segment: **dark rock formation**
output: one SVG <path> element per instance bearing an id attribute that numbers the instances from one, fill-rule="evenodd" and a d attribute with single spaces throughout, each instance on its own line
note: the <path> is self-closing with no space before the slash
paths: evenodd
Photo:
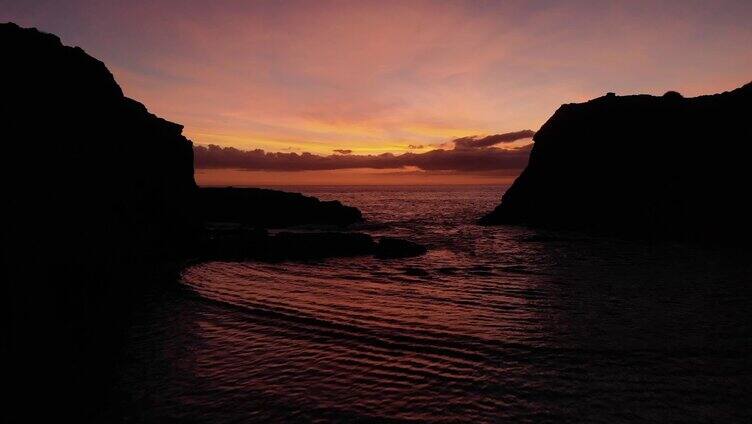
<path id="1" fill-rule="evenodd" d="M 255 259 L 268 255 L 269 235 L 266 229 L 254 227 L 247 227 L 235 225 L 223 226 L 225 225 L 210 225 L 207 232 L 207 238 L 203 241 L 200 252 L 197 256 L 197 261 L 209 261 L 213 260 L 233 262 Z"/>
<path id="2" fill-rule="evenodd" d="M 3 321 L 6 325 L 2 336 L 3 376 L 8 392 L 2 422 L 26 422 L 60 420 L 101 422 L 122 337 L 134 303 L 142 299 L 147 288 L 175 280 L 182 262 L 207 252 L 221 258 L 299 259 L 374 253 L 377 244 L 368 235 L 347 233 L 287 234 L 268 235 L 264 229 L 205 232 L 199 209 L 210 220 L 239 222 L 253 227 L 279 227 L 307 224 L 348 224 L 360 220 L 360 211 L 334 202 L 323 202 L 300 195 L 265 190 L 207 189 L 198 193 L 193 176 L 193 152 L 191 142 L 182 135 L 182 127 L 151 114 L 143 105 L 126 97 L 104 64 L 77 48 L 63 46 L 56 36 L 10 24 L 0 24 L 1 65 L 0 70 L 0 115 L 3 139 L 3 223 L 0 228 L 3 243 Z"/>
<path id="3" fill-rule="evenodd" d="M 422 255 L 426 253 L 427 249 L 422 245 L 409 241 L 401 239 L 388 237 L 382 237 L 379 242 L 375 252 L 376 257 L 383 258 L 402 258 Z"/>
<path id="4" fill-rule="evenodd" d="M 304 233 L 282 232 L 270 238 L 269 243 L 268 255 L 265 259 L 277 260 L 286 259 L 314 259 L 330 257 L 341 257 L 367 255 L 373 252 L 376 244 L 371 236 L 363 233 L 345 232 L 320 232 Z"/>
<path id="5" fill-rule="evenodd" d="M 356 208 L 342 205 L 339 201 L 321 201 L 314 197 L 274 190 L 254 188 L 236 188 L 232 187 L 218 188 L 211 187 L 198 189 L 198 201 L 203 219 L 208 222 L 233 222 L 265 228 L 283 228 L 304 225 L 327 225 L 344 226 L 362 221 L 361 212 Z"/>
<path id="6" fill-rule="evenodd" d="M 322 259 L 332 257 L 346 257 L 372 254 L 375 249 L 376 243 L 371 236 L 363 233 L 347 232 L 291 232 L 285 231 L 270 235 L 265 229 L 247 228 L 241 227 L 220 230 L 216 229 L 211 230 L 209 239 L 206 243 L 201 258 L 207 260 L 234 261 L 259 260 L 266 261 L 305 260 Z"/>
<path id="7" fill-rule="evenodd" d="M 384 259 L 417 256 L 426 253 L 426 247 L 405 240 L 385 237 L 380 239 L 378 243 L 368 234 L 355 232 L 294 232 L 286 231 L 270 234 L 264 229 L 232 226 L 224 227 L 213 226 L 209 232 L 209 239 L 204 243 L 203 253 L 199 256 L 204 260 L 236 261 L 255 260 L 267 261 L 302 260 L 311 260 L 335 257 L 346 257 L 372 255 Z"/>
<path id="8" fill-rule="evenodd" d="M 57 418 L 71 416 L 78 421 L 97 420 L 97 410 L 104 402 L 115 346 L 126 323 L 134 290 L 156 279 L 159 272 L 183 258 L 193 244 L 199 227 L 192 214 L 194 188 L 192 143 L 180 134 L 183 127 L 150 114 L 142 104 L 125 97 L 104 64 L 77 48 L 63 46 L 56 36 L 10 24 L 0 24 L 1 65 L 0 88 L 3 147 L 3 284 L 7 330 L 3 332 L 3 354 L 9 354 L 3 374 L 7 385 L 11 390 L 4 413 L 11 415 L 27 395 L 32 396 L 36 405 L 10 421 L 35 421 L 34 414 L 54 413 Z"/>
<path id="9" fill-rule="evenodd" d="M 602 97 L 580 104 L 565 104 L 537 131 L 528 166 L 504 195 L 501 204 L 491 213 L 480 220 L 481 224 L 524 224 L 536 226 L 562 227 L 643 237 L 666 238 L 690 241 L 747 243 L 752 232 L 752 207 L 747 197 L 749 177 L 748 165 L 752 130 L 749 121 L 752 108 L 752 83 L 738 89 L 720 94 L 687 99 L 672 91 L 661 97 L 643 95 Z"/>

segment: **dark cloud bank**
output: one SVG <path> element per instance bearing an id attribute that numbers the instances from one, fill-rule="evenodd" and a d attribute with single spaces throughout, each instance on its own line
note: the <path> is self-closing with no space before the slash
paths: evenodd
<path id="1" fill-rule="evenodd" d="M 437 149 L 422 153 L 414 153 L 410 152 L 398 155 L 388 153 L 377 155 L 355 155 L 344 149 L 335 150 L 338 154 L 325 156 L 308 153 L 271 153 L 259 149 L 248 151 L 214 145 L 204 146 L 194 146 L 196 168 L 209 169 L 217 169 L 221 168 L 251 170 L 280 171 L 330 170 L 360 168 L 385 169 L 394 169 L 408 167 L 416 167 L 425 171 L 455 171 L 459 172 L 518 171 L 526 166 L 531 145 L 513 148 L 501 148 L 492 146 L 532 137 L 534 132 L 527 130 L 510 133 L 493 135 L 484 137 L 463 137 L 453 141 L 455 148 L 451 150 Z"/>
<path id="2" fill-rule="evenodd" d="M 531 130 L 524 130 L 520 131 L 501 134 L 491 135 L 480 138 L 476 136 L 466 137 L 460 138 L 453 140 L 456 149 L 467 149 L 488 147 L 503 143 L 510 143 L 521 139 L 532 138 L 535 133 Z"/>

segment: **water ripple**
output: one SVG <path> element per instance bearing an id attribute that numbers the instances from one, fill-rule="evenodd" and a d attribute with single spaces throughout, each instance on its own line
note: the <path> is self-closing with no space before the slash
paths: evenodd
<path id="1" fill-rule="evenodd" d="M 751 299 L 749 258 L 738 252 L 711 252 L 679 245 L 652 246 L 509 227 L 486 228 L 473 225 L 479 211 L 488 210 L 498 201 L 499 187 L 364 188 L 320 187 L 306 193 L 359 206 L 369 221 L 359 229 L 378 235 L 407 236 L 433 248 L 424 257 L 384 261 L 368 258 L 333 259 L 319 263 L 206 263 L 186 269 L 180 294 L 148 303 L 136 321 L 122 381 L 122 411 L 143 411 L 145 421 L 186 420 L 201 422 L 625 422 L 750 421 L 752 332 L 747 308 Z"/>

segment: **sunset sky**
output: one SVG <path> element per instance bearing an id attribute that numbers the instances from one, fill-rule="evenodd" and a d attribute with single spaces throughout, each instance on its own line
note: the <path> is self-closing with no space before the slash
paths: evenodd
<path id="1" fill-rule="evenodd" d="M 478 146 L 457 146 L 453 139 L 537 130 L 560 104 L 586 100 L 608 92 L 661 94 L 674 89 L 688 96 L 730 90 L 752 80 L 752 1 L 635 1 L 613 2 L 574 1 L 440 2 L 398 1 L 301 2 L 149 1 L 0 1 L 0 19 L 58 34 L 66 45 L 77 45 L 106 63 L 127 95 L 140 101 L 154 113 L 185 126 L 185 134 L 198 146 L 233 147 L 233 151 L 211 150 L 237 159 L 200 163 L 196 178 L 203 184 L 400 183 L 505 182 L 524 166 L 529 137 Z M 423 155 L 440 148 L 453 153 Z M 264 149 L 250 160 L 247 151 Z"/>

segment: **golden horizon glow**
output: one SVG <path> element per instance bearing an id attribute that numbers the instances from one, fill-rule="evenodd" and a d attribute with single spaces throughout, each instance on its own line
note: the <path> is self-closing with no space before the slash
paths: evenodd
<path id="1" fill-rule="evenodd" d="M 201 186 L 234 186 L 238 187 L 253 186 L 296 186 L 319 185 L 345 186 L 352 185 L 376 186 L 381 185 L 389 186 L 412 185 L 507 185 L 512 183 L 515 176 L 488 175 L 476 174 L 448 174 L 425 172 L 417 172 L 413 170 L 380 170 L 355 168 L 343 170 L 281 172 L 277 171 L 248 171 L 232 169 L 198 169 L 195 173 L 196 182 Z"/>

